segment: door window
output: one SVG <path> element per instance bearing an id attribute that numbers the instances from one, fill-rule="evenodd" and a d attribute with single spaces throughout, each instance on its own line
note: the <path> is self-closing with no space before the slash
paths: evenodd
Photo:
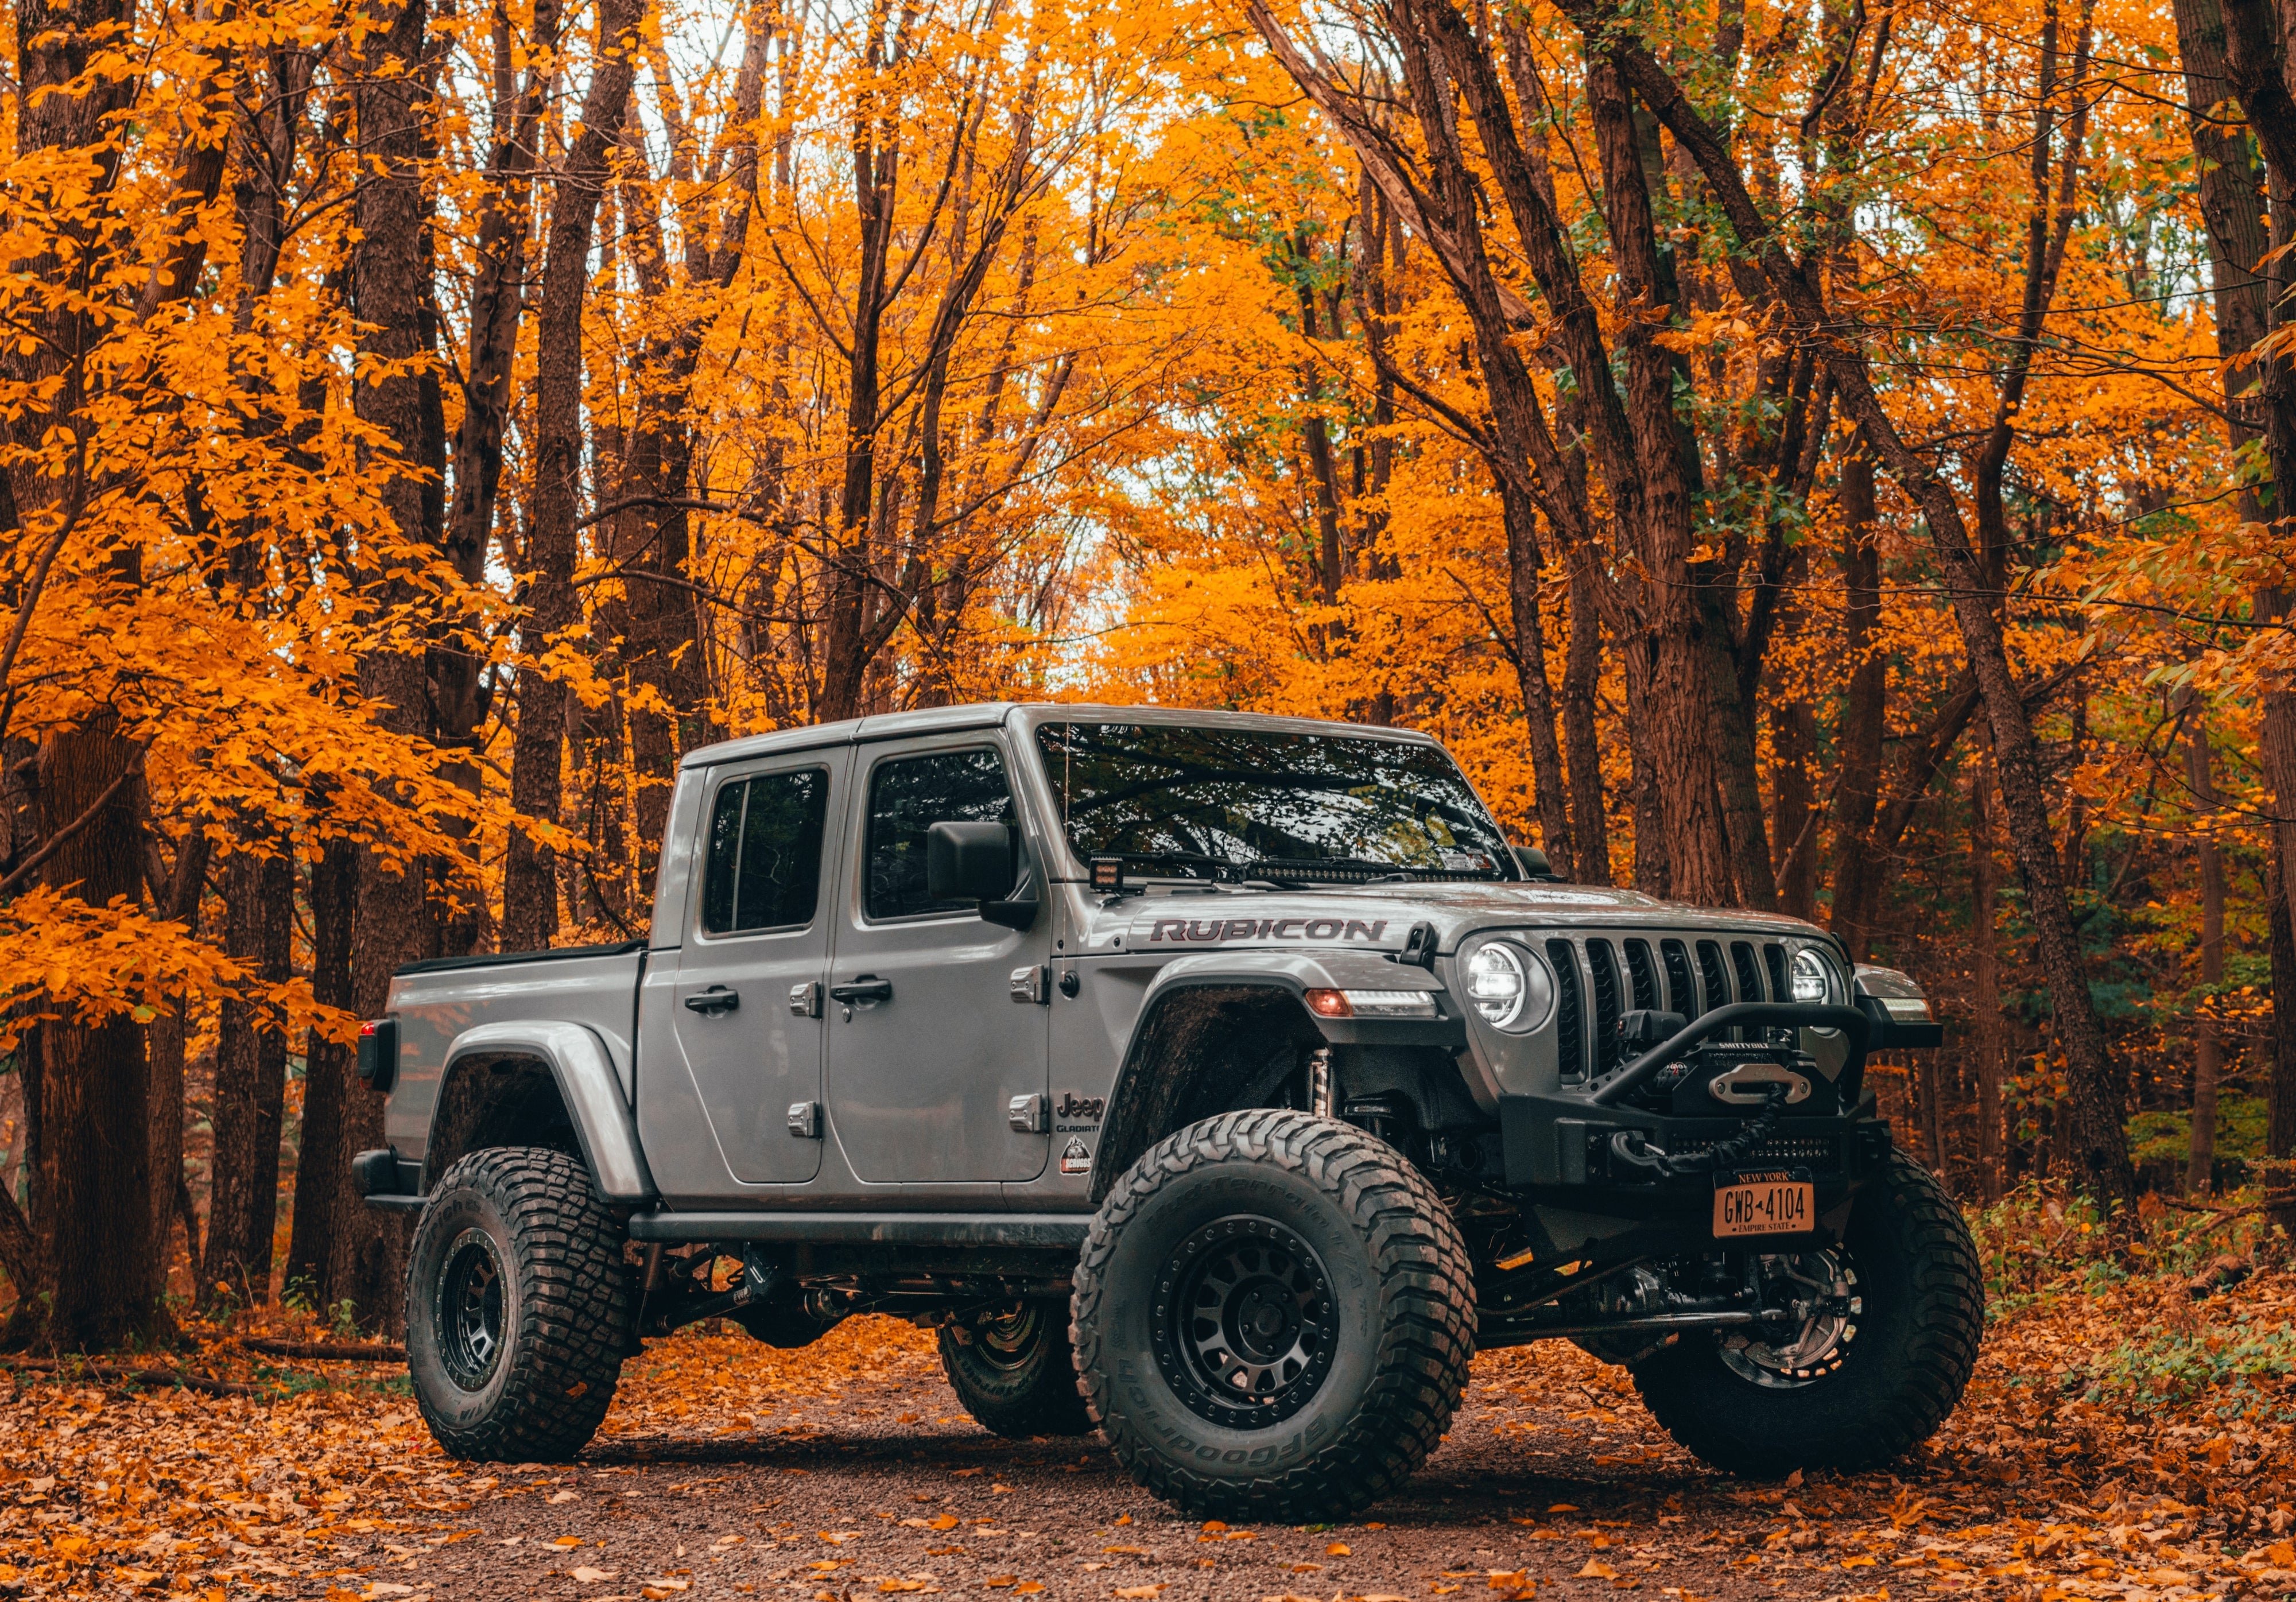
<path id="1" fill-rule="evenodd" d="M 1011 795 L 1000 754 L 993 748 L 973 748 L 888 760 L 876 767 L 870 784 L 865 910 L 873 920 L 972 909 L 970 901 L 931 900 L 926 881 L 926 833 L 935 822 L 1013 821 Z"/>
<path id="2" fill-rule="evenodd" d="M 728 783 L 719 790 L 709 829 L 709 851 L 704 883 L 702 926 L 706 933 L 725 934 L 803 925 L 812 921 L 817 900 L 826 812 L 827 775 L 824 769 L 809 768 L 764 775 Z"/>

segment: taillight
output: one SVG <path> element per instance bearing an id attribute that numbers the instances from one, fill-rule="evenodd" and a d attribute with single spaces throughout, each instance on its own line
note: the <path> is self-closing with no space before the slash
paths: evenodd
<path id="1" fill-rule="evenodd" d="M 398 1024 L 395 1019 L 369 1020 L 362 1023 L 357 1047 L 357 1073 L 378 1093 L 388 1093 L 395 1083 L 398 1050 Z"/>

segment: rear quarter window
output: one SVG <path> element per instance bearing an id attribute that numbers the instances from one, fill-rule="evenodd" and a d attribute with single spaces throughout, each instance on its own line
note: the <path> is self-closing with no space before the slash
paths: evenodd
<path id="1" fill-rule="evenodd" d="M 824 769 L 807 768 L 729 781 L 719 789 L 709 819 L 702 910 L 702 931 L 714 935 L 808 924 L 816 909 L 825 825 L 828 776 Z"/>

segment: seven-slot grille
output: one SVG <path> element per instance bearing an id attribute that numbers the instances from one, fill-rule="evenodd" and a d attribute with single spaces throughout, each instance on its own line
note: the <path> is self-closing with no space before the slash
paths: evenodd
<path id="1" fill-rule="evenodd" d="M 1644 935 L 1590 934 L 1546 940 L 1544 949 L 1556 978 L 1557 1042 L 1562 1080 L 1568 1085 L 1603 1076 L 1623 1061 L 1616 1031 L 1619 1015 L 1628 1008 L 1676 1011 L 1690 1020 L 1731 1002 L 1788 1000 L 1786 947 L 1776 941 L 1695 940 L 1661 936 L 1655 946 Z"/>

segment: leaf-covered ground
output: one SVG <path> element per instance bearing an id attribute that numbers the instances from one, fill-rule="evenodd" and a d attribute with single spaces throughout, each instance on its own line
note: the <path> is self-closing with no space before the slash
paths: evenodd
<path id="1" fill-rule="evenodd" d="M 0 1397 L 0 1594 L 420 1598 L 538 1597 L 619 1602 L 967 1592 L 1054 1598 L 1597 1598 L 1634 1589 L 1668 1598 L 1992 1596 L 2045 1602 L 2064 1597 L 2296 1596 L 2296 1274 L 2267 1269 L 2199 1300 L 2185 1282 L 2229 1243 L 2205 1218 L 2155 1220 L 2135 1253 L 2112 1250 L 2074 1214 L 2031 1204 L 1986 1221 L 1995 1314 L 1977 1382 L 1946 1431 L 1896 1472 L 1759 1486 L 1709 1474 L 1655 1430 L 1623 1373 L 1558 1343 L 1484 1355 L 1454 1433 L 1407 1491 L 1343 1527 L 1218 1527 L 1181 1519 L 1128 1482 L 1095 1440 L 1003 1443 L 973 1426 L 942 1381 L 930 1335 L 883 1319 L 856 1319 L 809 1350 L 782 1352 L 731 1335 L 662 1340 L 630 1365 L 605 1430 L 576 1466 L 455 1464 L 430 1442 L 397 1368 L 262 1355 L 218 1335 L 181 1364 L 226 1395 L 20 1370 Z"/>

